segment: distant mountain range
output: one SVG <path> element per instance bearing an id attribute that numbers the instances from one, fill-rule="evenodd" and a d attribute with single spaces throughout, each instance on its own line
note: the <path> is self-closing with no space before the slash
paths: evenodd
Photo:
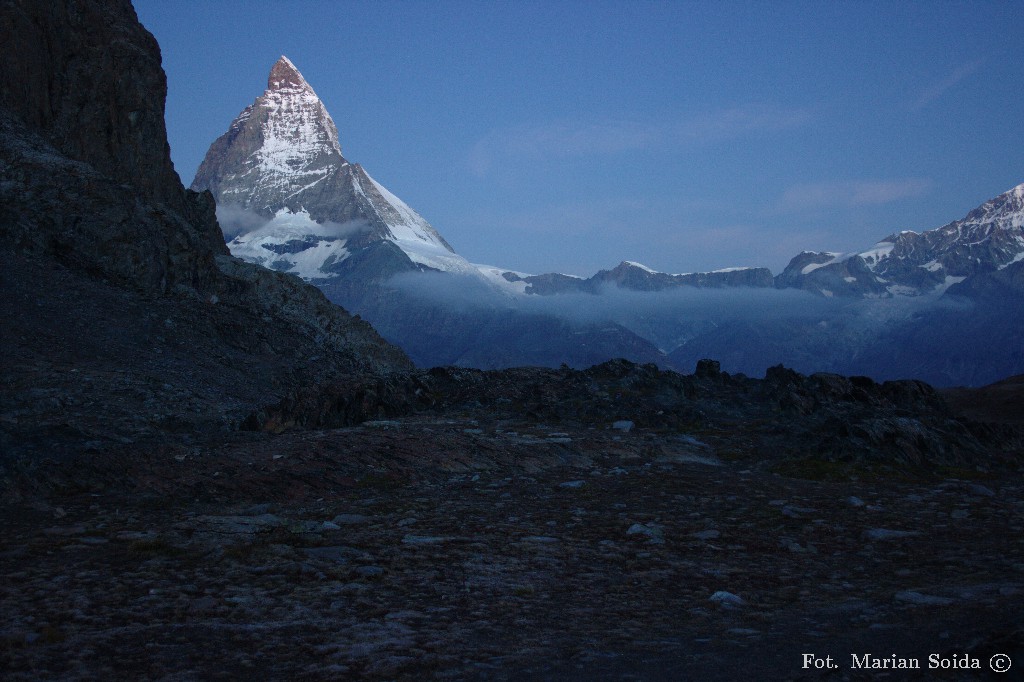
<path id="1" fill-rule="evenodd" d="M 584 366 L 618 356 L 688 371 L 700 356 L 719 357 L 727 370 L 757 373 L 781 361 L 803 370 L 854 371 L 882 378 L 906 376 L 915 371 L 937 384 L 978 383 L 1023 371 L 1020 313 L 1024 292 L 1024 183 L 944 226 L 924 233 L 900 232 L 859 253 L 802 252 L 776 277 L 766 268 L 732 268 L 706 273 L 667 274 L 628 260 L 587 278 L 551 273 L 534 275 L 468 262 L 420 215 L 343 155 L 335 124 L 320 99 L 292 62 L 282 56 L 271 70 L 266 91 L 238 115 L 225 134 L 212 144 L 191 188 L 213 192 L 231 253 L 242 259 L 296 275 L 320 287 L 329 298 L 367 319 L 388 339 L 400 345 L 419 365 L 461 364 L 490 368 L 527 364 Z"/>

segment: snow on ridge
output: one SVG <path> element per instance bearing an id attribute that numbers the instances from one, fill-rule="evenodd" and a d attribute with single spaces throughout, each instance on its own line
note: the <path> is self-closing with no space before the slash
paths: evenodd
<path id="1" fill-rule="evenodd" d="M 399 198 L 375 180 L 364 170 L 364 172 L 376 191 L 381 195 L 398 217 L 398 221 L 388 220 L 388 216 L 381 216 L 390 228 L 408 228 L 413 238 L 423 241 L 435 243 L 443 247 L 436 232 L 426 220 Z"/>
<path id="2" fill-rule="evenodd" d="M 999 266 L 998 269 L 1001 270 L 1009 266 L 1010 265 L 1024 260 L 1024 251 L 1021 251 L 1011 260 Z"/>
<path id="3" fill-rule="evenodd" d="M 830 256 L 830 260 L 820 263 L 811 263 L 803 267 L 800 272 L 801 275 L 806 275 L 813 271 L 839 261 L 843 259 L 843 255 L 838 253 L 826 252 L 826 255 Z M 808 254 L 812 252 L 804 252 Z"/>
<path id="4" fill-rule="evenodd" d="M 299 77 L 305 80 L 302 75 L 292 61 L 284 55 L 281 55 L 278 61 L 282 61 L 293 70 L 294 70 Z"/>
<path id="5" fill-rule="evenodd" d="M 521 279 L 529 276 L 529 274 L 517 272 L 494 266 L 479 264 L 472 264 L 484 277 L 491 285 L 501 290 L 515 294 L 524 295 L 529 284 Z M 509 281 L 503 277 L 503 273 L 511 273 L 520 277 L 520 280 L 514 281 Z"/>
<path id="6" fill-rule="evenodd" d="M 622 261 L 625 265 L 637 268 L 652 274 L 661 274 L 661 273 L 638 262 L 632 261 Z"/>
<path id="7" fill-rule="evenodd" d="M 266 91 L 232 123 L 232 128 L 241 127 L 251 116 L 258 108 L 266 112 L 259 124 L 262 143 L 253 153 L 249 168 L 244 174 L 254 176 L 259 189 L 287 190 L 299 186 L 308 186 L 324 179 L 346 163 L 342 154 L 336 126 L 328 111 L 313 89 L 286 56 L 282 56 L 272 70 Z M 282 75 L 282 64 L 294 73 L 281 80 L 272 80 L 275 74 Z"/>
<path id="8" fill-rule="evenodd" d="M 514 275 L 521 278 L 525 278 L 534 276 L 532 274 L 486 264 L 473 264 L 473 266 L 482 271 L 486 271 L 494 274 L 500 277 L 501 276 L 506 273 Z"/>
<path id="9" fill-rule="evenodd" d="M 356 192 L 366 199 L 377 215 L 386 224 L 391 240 L 414 262 L 433 269 L 476 277 L 484 277 L 483 273 L 451 249 L 427 221 L 404 202 L 371 177 L 365 170 L 360 168 L 361 172 L 371 184 L 371 189 L 385 201 L 383 207 L 369 195 L 360 178 L 360 173 L 353 173 L 353 187 Z"/>
<path id="10" fill-rule="evenodd" d="M 316 223 L 304 209 L 297 212 L 282 209 L 263 226 L 235 237 L 227 244 L 232 255 L 245 261 L 299 276 L 305 280 L 335 277 L 336 273 L 324 273 L 320 268 L 327 262 L 340 262 L 349 257 L 350 253 L 346 247 L 347 236 L 361 229 L 361 224 L 338 225 Z M 293 241 L 308 243 L 306 248 L 294 252 L 276 253 L 275 248 Z"/>
<path id="11" fill-rule="evenodd" d="M 324 155 L 342 155 L 336 127 L 323 104 L 311 89 L 287 89 L 267 90 L 262 99 L 270 113 L 261 124 L 263 143 L 255 153 L 259 173 L 289 179 L 301 174 L 311 172 L 326 174 L 331 168 L 309 169 L 309 165 Z"/>
<path id="12" fill-rule="evenodd" d="M 870 249 L 856 254 L 866 261 L 868 268 L 873 270 L 878 263 L 888 257 L 895 247 L 895 243 L 890 241 L 883 240 L 877 243 Z"/>

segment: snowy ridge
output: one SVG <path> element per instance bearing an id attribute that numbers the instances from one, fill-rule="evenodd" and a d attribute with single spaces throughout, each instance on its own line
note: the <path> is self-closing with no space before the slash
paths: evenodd
<path id="1" fill-rule="evenodd" d="M 473 267 L 477 269 L 487 280 L 493 286 L 510 294 L 519 295 L 526 295 L 526 290 L 529 285 L 523 279 L 532 276 L 526 273 L 511 271 L 507 269 L 494 266 L 478 264 L 473 264 Z M 506 272 L 521 278 L 514 281 L 510 281 L 503 276 Z"/>
<path id="2" fill-rule="evenodd" d="M 374 212 L 387 227 L 389 240 L 395 243 L 413 262 L 433 269 L 478 277 L 483 275 L 474 266 L 453 251 L 437 231 L 420 215 L 359 167 L 359 171 L 353 175 L 353 189 L 370 203 Z M 364 186 L 365 179 L 369 186 Z"/>
<path id="3" fill-rule="evenodd" d="M 654 274 L 659 274 L 658 271 L 652 269 L 640 263 L 632 261 L 623 261 L 623 264 L 628 266 L 637 268 L 649 273 Z"/>
<path id="4" fill-rule="evenodd" d="M 856 254 L 864 259 L 869 269 L 874 270 L 881 261 L 890 256 L 895 247 L 894 241 L 884 240 L 877 243 L 870 249 Z M 900 234 L 917 234 L 912 232 L 906 232 Z"/>
<path id="5" fill-rule="evenodd" d="M 710 271 L 712 273 L 723 273 L 738 272 L 751 270 L 756 268 L 749 266 L 739 266 L 737 267 L 730 267 L 722 268 Z"/>
<path id="6" fill-rule="evenodd" d="M 974 208 L 963 218 L 938 228 L 920 233 L 906 230 L 891 235 L 864 251 L 846 254 L 805 252 L 794 258 L 781 277 L 788 283 L 800 285 L 800 278 L 809 276 L 811 280 L 803 286 L 821 291 L 819 284 L 841 280 L 850 288 L 830 290 L 834 294 L 874 297 L 879 294 L 895 296 L 913 296 L 944 293 L 949 287 L 975 275 L 1002 269 L 1024 259 L 1024 183 Z"/>

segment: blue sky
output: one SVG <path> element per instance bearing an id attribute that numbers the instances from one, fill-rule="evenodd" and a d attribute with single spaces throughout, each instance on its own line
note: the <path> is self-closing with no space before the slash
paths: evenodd
<path id="1" fill-rule="evenodd" d="M 160 42 L 168 83 L 167 123 L 173 161 L 187 186 L 210 144 L 264 89 L 270 67 L 282 53 L 290 57 L 318 93 L 338 125 L 343 153 L 427 218 L 469 260 L 534 273 L 555 271 L 585 275 L 630 259 L 669 273 L 753 265 L 779 270 L 801 250 L 859 251 L 892 232 L 938 228 L 1024 179 L 1024 2 L 484 2 L 392 2 L 133 0 L 140 18 Z"/>

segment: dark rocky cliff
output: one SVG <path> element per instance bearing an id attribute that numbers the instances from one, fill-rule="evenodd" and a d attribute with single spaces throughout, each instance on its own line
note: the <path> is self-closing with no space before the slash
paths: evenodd
<path id="1" fill-rule="evenodd" d="M 55 2 L 44 0 L 5 0 L 0 18 L 0 33 L 4 46 L 4 58 L 0 73 L 0 104 L 19 116 L 24 124 L 44 135 L 62 154 L 87 163 L 104 175 L 135 187 L 145 198 L 182 208 L 184 193 L 170 161 L 164 119 L 166 81 L 156 40 L 138 21 L 129 0 Z"/>
<path id="2" fill-rule="evenodd" d="M 0 443 L 8 453 L 23 449 L 55 452 L 54 440 L 93 447 L 176 431 L 183 439 L 211 429 L 233 428 L 245 414 L 296 387 L 347 376 L 376 377 L 407 371 L 412 365 L 401 351 L 383 341 L 367 323 L 352 317 L 300 280 L 237 261 L 228 255 L 209 194 L 184 190 L 171 164 L 163 119 L 166 85 L 156 41 L 140 24 L 128 0 L 5 0 L 0 9 L 0 201 L 0 315 L 4 320 L 0 421 Z"/>

